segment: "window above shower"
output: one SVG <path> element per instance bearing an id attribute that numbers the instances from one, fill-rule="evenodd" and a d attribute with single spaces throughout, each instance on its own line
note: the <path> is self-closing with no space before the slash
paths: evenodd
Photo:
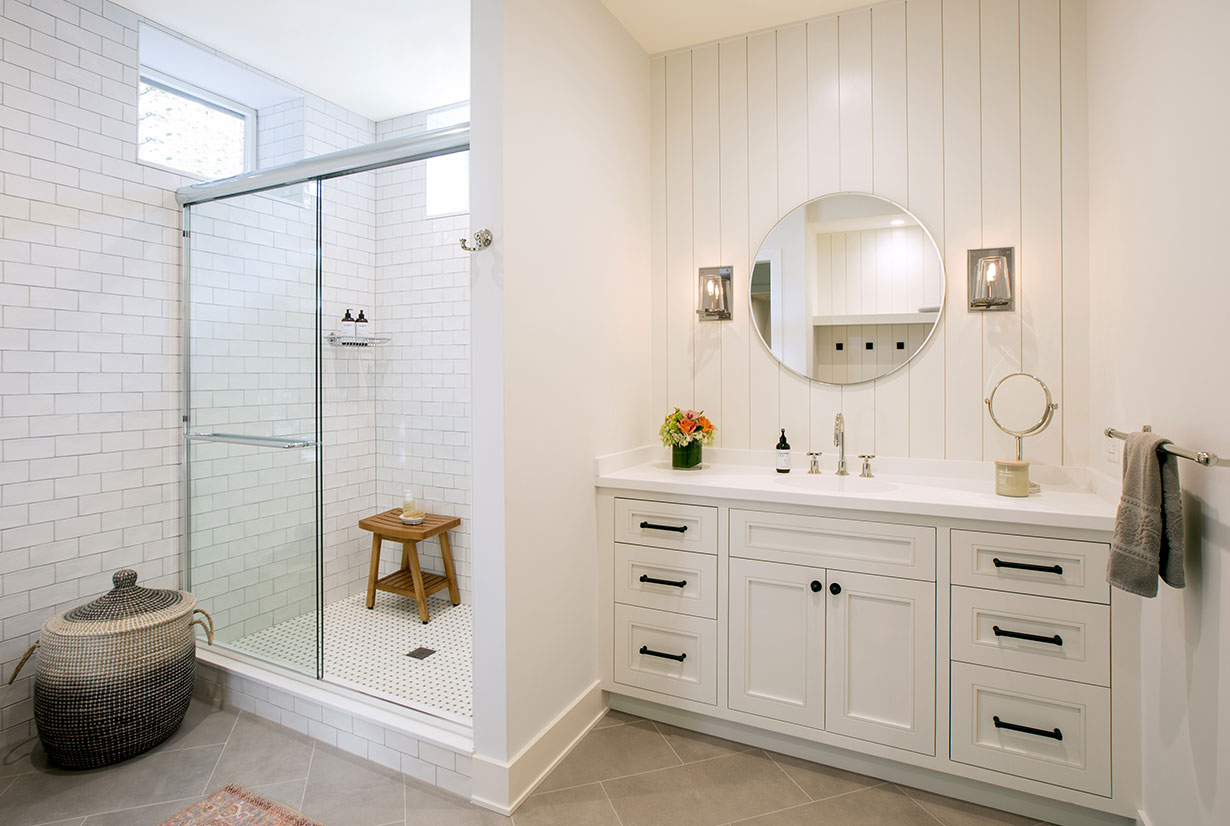
<path id="1" fill-rule="evenodd" d="M 231 176 L 255 168 L 256 150 L 256 111 L 241 104 L 164 74 L 147 69 L 140 76 L 138 95 L 138 157 L 141 162 L 160 166 L 207 180 Z"/>

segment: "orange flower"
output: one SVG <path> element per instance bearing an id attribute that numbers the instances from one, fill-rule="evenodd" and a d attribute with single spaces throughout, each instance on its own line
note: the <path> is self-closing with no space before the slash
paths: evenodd
<path id="1" fill-rule="evenodd" d="M 707 419 L 707 417 L 701 416 L 699 419 L 699 424 L 703 432 L 707 433 L 713 429 L 713 426 L 710 420 Z"/>
<path id="2" fill-rule="evenodd" d="M 691 433 L 695 429 L 697 425 L 695 421 L 691 419 L 684 418 L 679 423 L 680 430 L 686 435 Z"/>

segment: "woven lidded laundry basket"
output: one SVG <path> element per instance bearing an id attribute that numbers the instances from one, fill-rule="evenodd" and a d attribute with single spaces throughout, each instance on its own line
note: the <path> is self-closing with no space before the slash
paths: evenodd
<path id="1" fill-rule="evenodd" d="M 113 576 L 114 589 L 96 600 L 46 620 L 41 637 L 17 666 L 18 672 L 35 647 L 40 650 L 34 688 L 34 715 L 40 738 L 51 762 L 64 769 L 84 769 L 105 766 L 142 753 L 168 738 L 180 726 L 189 705 L 195 677 L 195 637 L 192 625 L 201 624 L 212 645 L 213 623 L 207 612 L 195 607 L 195 597 L 186 591 L 153 589 L 136 586 L 137 572 L 125 568 Z M 209 622 L 193 618 L 194 613 L 202 613 Z"/>

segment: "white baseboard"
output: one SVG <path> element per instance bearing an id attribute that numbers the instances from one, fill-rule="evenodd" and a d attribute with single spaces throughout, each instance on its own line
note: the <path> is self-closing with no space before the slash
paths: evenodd
<path id="1" fill-rule="evenodd" d="M 1152 822 L 1147 813 L 1142 809 L 1138 809 L 1136 818 L 1137 822 L 1137 826 L 1153 826 Z"/>
<path id="2" fill-rule="evenodd" d="M 595 681 L 509 761 L 498 761 L 475 752 L 472 767 L 472 803 L 509 817 L 516 809 L 602 717 L 608 706 L 599 682 Z"/>

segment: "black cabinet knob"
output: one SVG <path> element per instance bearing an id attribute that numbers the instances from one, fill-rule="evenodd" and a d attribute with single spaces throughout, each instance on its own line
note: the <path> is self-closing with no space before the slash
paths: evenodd
<path id="1" fill-rule="evenodd" d="M 810 584 L 810 587 L 813 592 L 817 592 L 821 591 L 823 586 L 821 582 L 817 580 L 813 580 Z"/>
<path id="2" fill-rule="evenodd" d="M 834 582 L 829 587 L 830 592 L 834 595 L 840 594 L 842 589 L 840 585 Z"/>

